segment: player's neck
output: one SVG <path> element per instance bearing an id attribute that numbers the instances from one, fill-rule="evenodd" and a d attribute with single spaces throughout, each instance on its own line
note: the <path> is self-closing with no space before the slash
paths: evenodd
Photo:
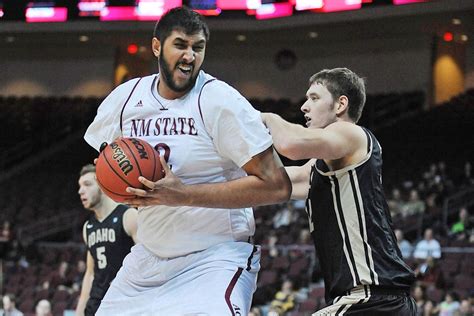
<path id="1" fill-rule="evenodd" d="M 160 77 L 158 81 L 157 82 L 157 90 L 159 95 L 163 98 L 169 100 L 173 100 L 179 98 L 180 98 L 185 95 L 188 91 L 181 92 L 177 92 L 170 88 L 161 77 Z"/>
<path id="2" fill-rule="evenodd" d="M 103 220 L 112 213 L 118 204 L 114 201 L 108 198 L 102 198 L 100 203 L 94 208 L 95 216 L 97 220 L 101 221 Z"/>

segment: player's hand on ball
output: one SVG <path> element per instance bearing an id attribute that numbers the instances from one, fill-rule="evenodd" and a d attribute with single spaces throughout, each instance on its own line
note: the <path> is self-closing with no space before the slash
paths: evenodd
<path id="1" fill-rule="evenodd" d="M 127 204 L 135 207 L 155 205 L 180 206 L 186 205 L 186 190 L 187 186 L 183 184 L 181 180 L 171 171 L 163 156 L 160 156 L 161 164 L 165 174 L 163 178 L 155 182 L 140 176 L 138 180 L 149 190 L 146 190 L 129 187 L 125 190 L 129 193 L 136 195 L 136 198 L 127 199 Z"/>
<path id="2" fill-rule="evenodd" d="M 108 144 L 107 142 L 103 142 L 100 146 L 99 153 L 103 151 Z M 93 162 L 94 165 L 96 165 L 98 160 L 98 158 L 95 158 Z"/>

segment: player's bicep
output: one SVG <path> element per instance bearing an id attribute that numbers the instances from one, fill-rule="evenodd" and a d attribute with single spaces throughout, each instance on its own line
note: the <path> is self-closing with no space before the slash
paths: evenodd
<path id="1" fill-rule="evenodd" d="M 86 273 L 90 275 L 94 275 L 94 261 L 93 257 L 88 249 L 87 253 L 86 266 Z"/>
<path id="2" fill-rule="evenodd" d="M 88 223 L 88 221 L 86 221 L 83 226 L 83 238 L 84 242 L 86 245 L 87 247 L 87 232 L 86 227 Z"/>
<path id="3" fill-rule="evenodd" d="M 283 166 L 272 146 L 271 146 L 265 150 L 261 153 L 255 156 L 248 162 L 244 165 L 242 167 L 248 175 L 253 175 L 263 180 L 272 178 L 276 177 L 279 172 L 279 169 L 283 169 Z"/>
<path id="4" fill-rule="evenodd" d="M 260 197 L 267 201 L 271 200 L 273 203 L 287 201 L 291 194 L 291 184 L 287 174 L 273 146 L 271 146 L 254 157 L 242 167 L 249 176 L 253 176 L 255 177 L 246 183 L 252 186 L 252 192 L 258 190 Z M 244 181 L 249 177 L 243 177 Z"/>
<path id="5" fill-rule="evenodd" d="M 330 125 L 323 129 L 306 129 L 306 133 L 302 137 L 302 142 L 301 147 L 303 147 L 304 157 L 300 157 L 300 159 L 307 158 L 314 158 L 332 160 L 340 159 L 347 156 L 351 155 L 356 152 L 365 141 L 364 133 L 360 127 L 352 123 L 344 122 L 338 122 Z"/>

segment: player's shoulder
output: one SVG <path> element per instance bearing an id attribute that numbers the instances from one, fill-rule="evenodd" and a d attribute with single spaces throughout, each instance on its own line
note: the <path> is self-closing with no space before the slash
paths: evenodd
<path id="1" fill-rule="evenodd" d="M 123 221 L 124 223 L 130 220 L 136 220 L 137 215 L 138 217 L 138 213 L 137 209 L 136 209 L 124 204 L 120 204 L 117 208 L 117 211 L 120 211 L 121 217 L 122 215 Z"/>
<path id="2" fill-rule="evenodd" d="M 115 88 L 114 91 L 128 93 L 138 85 L 136 84 L 145 84 L 149 82 L 151 83 L 156 77 L 158 75 L 154 74 L 152 75 L 145 76 L 143 77 L 139 77 L 133 78 L 123 83 L 122 83 Z"/>
<path id="3" fill-rule="evenodd" d="M 143 77 L 137 77 L 129 80 L 119 85 L 113 89 L 109 96 L 115 99 L 127 99 L 134 91 L 140 87 L 145 87 L 149 85 L 150 86 L 156 75 L 151 75 Z M 113 101 L 114 103 L 117 101 Z"/>
<path id="4" fill-rule="evenodd" d="M 123 209 L 123 213 L 122 213 L 124 217 L 127 216 L 138 214 L 138 213 L 137 209 L 130 207 L 126 205 L 123 205 L 126 207 Z"/>
<path id="5" fill-rule="evenodd" d="M 227 83 L 209 74 L 208 74 L 201 70 L 198 80 L 197 84 L 198 88 L 202 94 L 210 94 L 214 95 L 216 94 L 235 93 L 239 94 L 237 90 L 233 87 Z"/>
<path id="6" fill-rule="evenodd" d="M 336 122 L 329 124 L 325 129 L 333 132 L 350 135 L 350 136 L 355 137 L 361 137 L 366 138 L 366 133 L 364 129 L 360 126 L 352 122 L 344 121 L 336 121 Z"/>
<path id="7" fill-rule="evenodd" d="M 217 107 L 226 107 L 235 108 L 237 104 L 245 104 L 246 106 L 249 104 L 245 97 L 240 94 L 235 88 L 223 81 L 205 73 L 201 77 L 199 81 L 199 102 L 202 106 L 204 111 L 205 107 L 213 111 Z"/>

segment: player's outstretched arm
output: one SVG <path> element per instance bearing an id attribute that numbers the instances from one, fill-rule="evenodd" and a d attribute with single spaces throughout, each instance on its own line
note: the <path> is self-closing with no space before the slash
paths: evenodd
<path id="1" fill-rule="evenodd" d="M 138 212 L 135 208 L 130 208 L 124 213 L 123 218 L 123 224 L 125 232 L 133 239 L 136 244 L 137 242 L 137 222 Z"/>
<path id="2" fill-rule="evenodd" d="M 94 277 L 94 261 L 92 256 L 89 251 L 87 251 L 86 268 L 82 283 L 80 296 L 78 302 L 75 312 L 76 316 L 83 316 L 84 314 L 86 305 L 90 295 L 90 290 L 91 290 Z M 83 235 L 85 243 L 87 244 L 86 232 L 86 228 L 87 222 L 85 222 L 83 230 Z"/>
<path id="3" fill-rule="evenodd" d="M 217 208 L 238 208 L 280 203 L 288 200 L 291 194 L 291 184 L 287 174 L 280 160 L 273 147 L 270 147 L 254 157 L 242 167 L 246 172 L 248 176 L 226 182 L 190 185 L 183 184 L 172 172 L 167 165 L 163 157 L 161 157 L 161 162 L 165 171 L 165 177 L 157 182 L 152 182 L 142 177 L 138 178 L 150 190 L 142 190 L 134 188 L 127 188 L 128 192 L 137 195 L 136 199 L 131 199 L 127 204 L 135 206 L 161 205 L 176 206 L 195 206 Z"/>
<path id="4" fill-rule="evenodd" d="M 360 127 L 352 123 L 340 121 L 331 124 L 324 128 L 305 128 L 300 125 L 291 123 L 286 121 L 276 114 L 270 113 L 262 113 L 261 115 L 264 123 L 269 129 L 273 139 L 275 147 L 279 153 L 293 160 L 308 159 L 319 158 L 317 159 L 335 160 L 351 156 L 358 151 L 365 151 L 366 135 Z"/>

